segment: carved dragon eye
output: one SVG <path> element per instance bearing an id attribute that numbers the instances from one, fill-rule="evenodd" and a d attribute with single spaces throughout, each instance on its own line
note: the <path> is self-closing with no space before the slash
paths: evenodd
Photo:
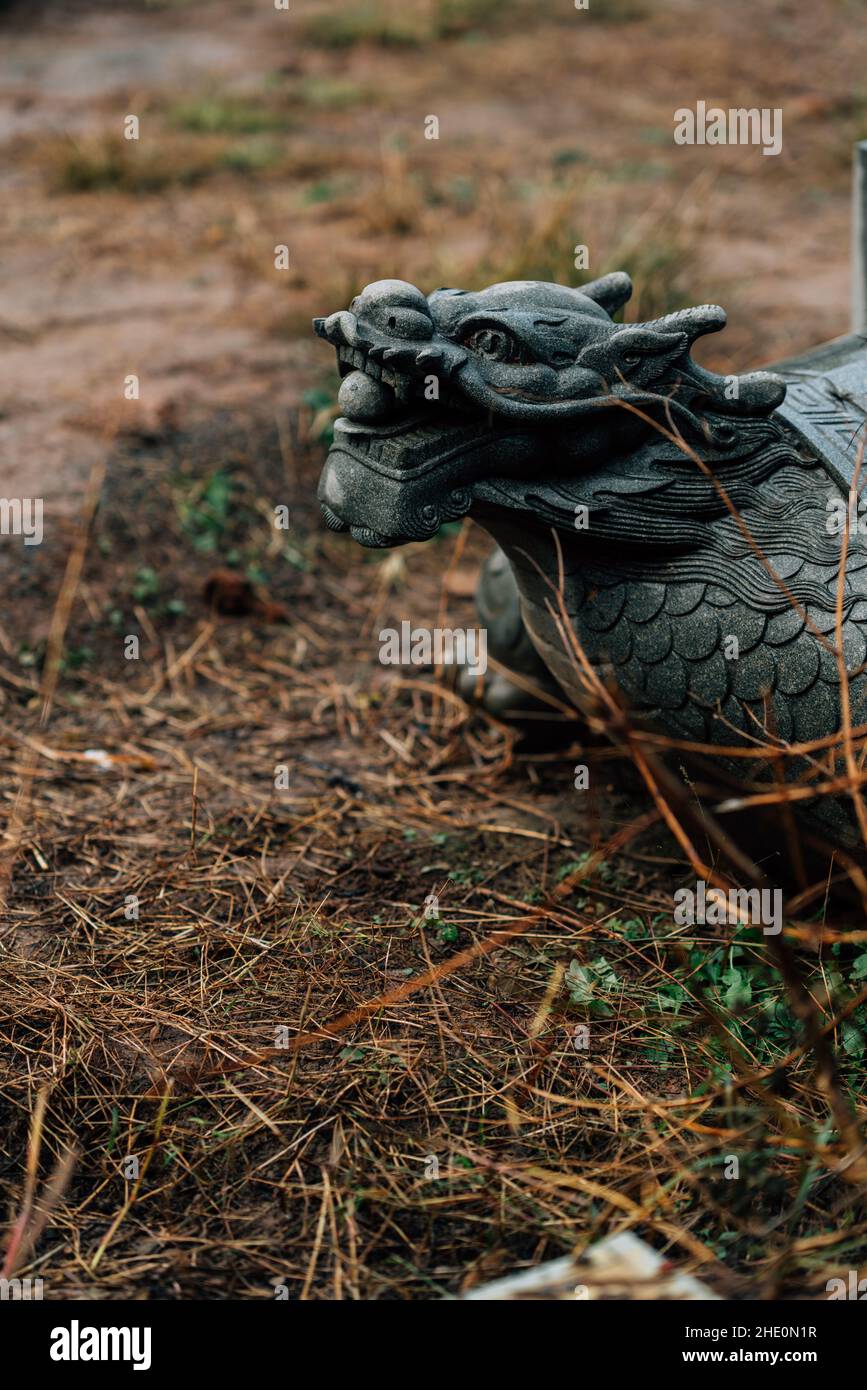
<path id="1" fill-rule="evenodd" d="M 474 331 L 465 339 L 463 345 L 476 354 L 499 362 L 519 362 L 525 360 L 521 347 L 515 338 L 503 329 L 495 328 L 482 328 Z"/>

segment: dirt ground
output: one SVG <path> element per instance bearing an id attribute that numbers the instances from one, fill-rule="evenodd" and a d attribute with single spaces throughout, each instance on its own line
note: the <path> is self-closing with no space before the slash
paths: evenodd
<path id="1" fill-rule="evenodd" d="M 752 369 L 848 329 L 850 145 L 867 131 L 863 9 L 859 4 L 728 6 L 593 0 L 590 12 L 524 3 L 268 4 L 8 4 L 0 15 L 0 110 L 3 300 L 0 316 L 0 493 L 45 498 L 45 543 L 0 545 L 0 750 L 4 817 L 0 943 L 0 1193 L 16 1271 L 44 1278 L 46 1298 L 206 1298 L 415 1299 L 453 1295 L 514 1268 L 631 1228 L 728 1298 L 826 1298 L 826 1280 L 863 1263 L 867 1225 L 860 1146 L 867 1009 L 852 1004 L 867 979 L 862 913 L 813 901 L 790 914 L 809 1004 L 838 1057 L 832 1071 L 759 935 L 685 932 L 671 923 L 672 892 L 688 866 L 624 759 L 575 729 L 572 743 L 536 748 L 462 703 L 429 672 L 389 673 L 378 663 L 376 633 L 403 618 L 471 623 L 473 582 L 488 543 L 472 526 L 384 556 L 322 529 L 314 496 L 333 411 L 334 368 L 308 319 L 343 306 L 365 281 L 392 274 L 429 288 L 527 276 L 575 282 L 574 245 L 589 245 L 592 273 L 625 267 L 637 281 L 629 317 L 644 318 L 686 302 L 722 302 L 731 326 L 702 350 L 716 370 Z M 784 109 L 784 153 L 673 146 L 672 110 L 697 100 Z M 578 755 L 603 771 L 588 806 L 570 790 Z M 440 140 L 424 140 L 427 115 L 439 116 Z M 274 529 L 274 507 L 289 507 L 290 529 Z M 122 139 L 128 114 L 140 120 L 139 140 Z M 287 245 L 289 270 L 275 269 L 275 246 Z"/>
<path id="2" fill-rule="evenodd" d="M 686 0 L 634 9 L 638 17 L 617 22 L 623 0 L 602 0 L 582 17 L 569 5 L 492 4 L 479 29 L 420 46 L 363 42 L 331 47 L 308 37 L 316 17 L 389 7 L 292 3 L 290 14 L 261 3 L 143 5 L 36 2 L 7 13 L 0 87 L 4 263 L 0 419 L 4 487 L 37 487 L 51 509 L 70 510 L 100 449 L 98 425 L 122 403 L 124 421 L 184 420 L 189 409 L 255 401 L 272 413 L 293 405 L 324 368 L 323 350 L 306 332 L 310 315 L 341 308 L 362 282 L 392 273 L 429 287 L 541 272 L 564 281 L 574 276 L 572 246 L 588 245 L 592 270 L 635 269 L 637 318 L 666 299 L 720 301 L 730 312 L 731 327 L 711 348 L 714 367 L 752 367 L 834 336 L 848 327 L 849 159 L 867 102 L 857 5 L 767 4 L 759 34 L 747 0 L 697 13 Z M 784 153 L 767 159 L 755 147 L 719 147 L 710 168 L 705 150 L 672 144 L 672 108 L 701 94 L 709 103 L 782 105 Z M 140 141 L 121 140 L 123 116 L 140 116 Z M 141 376 L 140 402 L 122 401 L 126 374 Z M 439 116 L 440 140 L 424 139 L 424 117 Z M 289 270 L 273 267 L 278 243 L 290 248 Z M 419 0 L 401 11 L 423 16 L 434 7 Z"/>

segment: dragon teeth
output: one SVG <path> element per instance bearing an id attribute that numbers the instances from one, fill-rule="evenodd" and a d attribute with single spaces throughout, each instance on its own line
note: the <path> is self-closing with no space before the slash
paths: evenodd
<path id="1" fill-rule="evenodd" d="M 413 378 L 407 374 L 383 368 L 382 379 L 385 384 L 390 385 L 400 399 L 407 398 L 412 390 Z"/>
<path id="2" fill-rule="evenodd" d="M 347 346 L 339 346 L 337 355 L 340 362 L 365 373 L 373 379 L 392 387 L 400 400 L 404 401 L 410 397 L 413 387 L 413 376 L 381 365 L 373 357 L 379 355 L 375 348 L 373 354 Z"/>
<path id="3" fill-rule="evenodd" d="M 366 370 L 368 364 L 364 353 L 360 350 L 344 346 L 338 349 L 338 360 L 343 363 L 361 370 Z"/>

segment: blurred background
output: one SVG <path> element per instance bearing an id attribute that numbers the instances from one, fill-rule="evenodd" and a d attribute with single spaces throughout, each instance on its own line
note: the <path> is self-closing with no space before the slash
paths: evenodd
<path id="1" fill-rule="evenodd" d="M 587 11 L 561 0 L 540 6 L 528 0 L 294 0 L 285 12 L 265 0 L 139 0 L 139 4 L 32 1 L 3 7 L 0 137 L 3 153 L 2 468 L 26 490 L 38 483 L 51 509 L 79 494 L 105 413 L 116 405 L 119 371 L 140 373 L 144 383 L 138 421 L 126 410 L 125 425 L 185 424 L 195 408 L 258 401 L 265 410 L 328 398 L 327 353 L 310 338 L 309 318 L 342 307 L 364 282 L 393 274 L 428 290 L 445 283 L 473 289 L 498 278 L 544 278 L 570 283 L 619 267 L 636 277 L 629 317 L 645 318 L 689 302 L 719 301 L 729 310 L 730 329 L 701 350 L 718 370 L 751 367 L 838 334 L 848 328 L 849 174 L 852 142 L 867 131 L 863 6 L 856 0 L 806 6 L 793 0 L 738 1 L 711 7 L 688 0 L 593 0 Z M 673 111 L 702 99 L 710 105 L 783 108 L 783 151 L 774 158 L 753 147 L 675 146 Z M 125 114 L 140 117 L 140 140 L 123 139 Z M 589 246 L 589 270 L 575 271 L 574 245 Z M 276 244 L 289 246 L 289 270 L 274 268 Z M 439 140 L 424 139 L 427 115 L 439 120 Z"/>

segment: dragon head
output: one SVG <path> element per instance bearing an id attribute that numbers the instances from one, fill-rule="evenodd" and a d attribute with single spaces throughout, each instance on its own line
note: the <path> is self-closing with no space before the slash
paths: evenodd
<path id="1" fill-rule="evenodd" d="M 428 296 L 404 280 L 381 280 L 367 286 L 346 310 L 313 321 L 316 333 L 336 348 L 342 380 L 333 442 L 318 491 L 326 524 L 369 546 L 388 546 L 432 537 L 444 522 L 500 505 L 513 480 L 555 479 L 599 469 L 606 460 L 637 447 L 659 421 L 693 439 L 724 449 L 734 436 L 735 417 L 767 415 L 783 400 L 785 384 L 767 372 L 724 378 L 699 367 L 689 356 L 694 339 L 725 326 L 725 311 L 712 305 L 686 309 L 643 324 L 616 323 L 612 316 L 632 292 L 628 275 L 614 272 L 579 289 L 532 281 L 501 282 L 476 293 L 440 288 Z"/>

